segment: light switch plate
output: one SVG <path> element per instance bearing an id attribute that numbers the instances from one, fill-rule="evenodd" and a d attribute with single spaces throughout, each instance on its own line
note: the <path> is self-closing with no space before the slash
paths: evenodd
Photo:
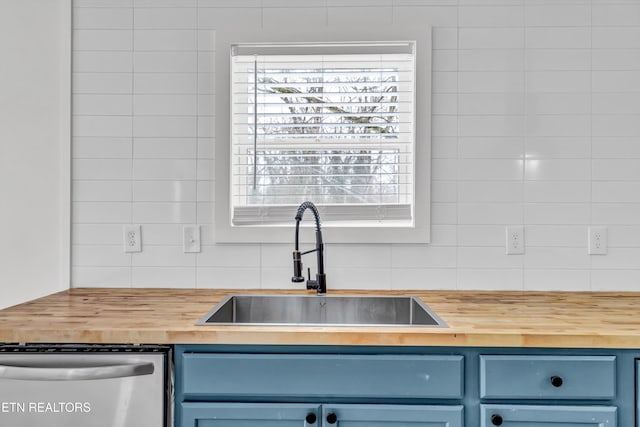
<path id="1" fill-rule="evenodd" d="M 183 228 L 183 251 L 186 253 L 197 253 L 201 251 L 200 236 L 200 225 L 184 225 Z"/>

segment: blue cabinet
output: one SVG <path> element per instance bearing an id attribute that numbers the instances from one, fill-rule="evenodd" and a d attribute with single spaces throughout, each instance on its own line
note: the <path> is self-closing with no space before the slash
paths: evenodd
<path id="1" fill-rule="evenodd" d="M 636 414 L 640 414 L 640 354 L 640 349 L 560 349 L 526 348 L 308 346 L 176 345 L 175 350 L 175 427 L 556 427 L 640 427 Z"/>
<path id="2" fill-rule="evenodd" d="M 616 407 L 547 405 L 481 405 L 481 427 L 501 426 L 506 427 L 588 427 L 617 427 L 617 411 Z"/>
<path id="3" fill-rule="evenodd" d="M 185 427 L 336 427 L 360 427 L 364 426 L 383 427 L 462 427 L 463 406 L 386 405 L 351 405 L 347 404 L 331 405 L 298 404 L 239 403 L 181 402 L 180 426 Z"/>

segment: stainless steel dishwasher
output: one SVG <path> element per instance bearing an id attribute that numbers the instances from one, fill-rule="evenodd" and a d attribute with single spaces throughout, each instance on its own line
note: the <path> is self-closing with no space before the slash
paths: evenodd
<path id="1" fill-rule="evenodd" d="M 134 427 L 168 427 L 171 423 L 171 400 L 172 388 L 170 371 L 171 349 L 164 346 L 120 346 L 40 345 L 0 345 L 0 426 L 25 427 Z"/>

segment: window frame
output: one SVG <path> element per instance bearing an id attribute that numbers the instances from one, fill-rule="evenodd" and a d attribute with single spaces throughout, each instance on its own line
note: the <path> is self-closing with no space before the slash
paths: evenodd
<path id="1" fill-rule="evenodd" d="M 431 108 L 431 28 L 427 26 L 421 28 L 378 28 L 371 30 L 356 28 L 325 29 L 321 31 L 296 31 L 295 35 L 289 32 L 265 30 L 216 32 L 215 102 L 216 106 L 215 129 L 215 175 L 214 240 L 219 243 L 273 243 L 290 242 L 292 238 L 287 227 L 280 225 L 232 225 L 232 210 L 230 185 L 231 179 L 231 125 L 230 102 L 231 46 L 236 44 L 265 42 L 274 43 L 287 43 L 293 40 L 297 43 L 336 42 L 355 42 L 370 43 L 380 39 L 386 42 L 411 40 L 416 42 L 416 67 L 414 173 L 414 220 L 412 226 L 378 225 L 349 225 L 348 221 L 342 222 L 323 222 L 323 233 L 327 242 L 338 243 L 426 243 L 430 242 Z M 304 242 L 313 240 L 313 233 L 301 233 L 301 238 Z M 295 225 L 295 207 L 291 213 L 291 228 Z M 312 225 L 312 221 L 303 221 L 303 227 Z"/>

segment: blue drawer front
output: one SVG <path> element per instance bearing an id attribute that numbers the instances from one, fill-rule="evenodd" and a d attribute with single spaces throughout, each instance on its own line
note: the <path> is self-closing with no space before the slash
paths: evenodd
<path id="1" fill-rule="evenodd" d="M 326 422 L 328 414 L 335 414 L 337 421 L 333 426 L 346 427 L 445 427 L 463 427 L 463 406 L 382 405 L 330 405 L 323 405 L 323 427 L 332 427 L 332 424 Z"/>
<path id="2" fill-rule="evenodd" d="M 616 393 L 615 356 L 493 356 L 481 355 L 480 360 L 480 397 L 487 399 L 613 399 Z"/>
<path id="3" fill-rule="evenodd" d="M 541 427 L 545 426 L 554 427 L 604 427 L 617 427 L 617 408 L 608 406 L 557 406 L 535 405 L 481 405 L 481 427 L 491 427 L 498 425 L 505 427 L 523 427 L 530 426 Z"/>
<path id="4" fill-rule="evenodd" d="M 183 368 L 182 389 L 186 400 L 197 398 L 226 399 L 244 397 L 268 399 L 340 397 L 353 397 L 359 399 L 391 398 L 396 399 L 426 398 L 439 399 L 460 399 L 463 393 L 463 356 L 353 355 L 322 354 L 318 355 L 241 354 L 183 353 Z"/>

